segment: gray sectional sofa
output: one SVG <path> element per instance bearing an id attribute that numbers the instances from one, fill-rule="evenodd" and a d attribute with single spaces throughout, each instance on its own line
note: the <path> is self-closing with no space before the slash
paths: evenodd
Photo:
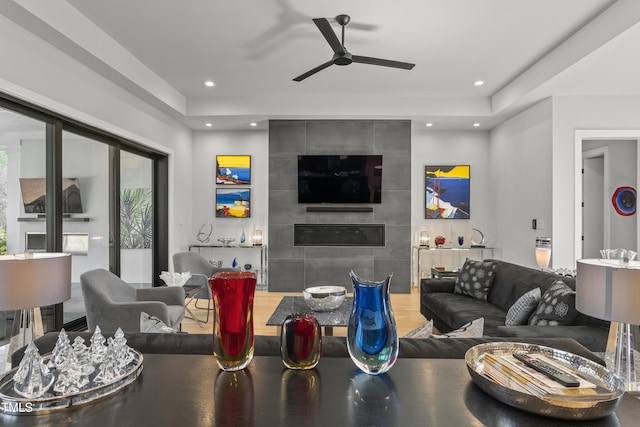
<path id="1" fill-rule="evenodd" d="M 609 328 L 609 323 L 578 312 L 570 325 L 556 326 L 535 326 L 527 324 L 514 326 L 506 326 L 505 322 L 508 310 L 522 295 L 539 286 L 542 294 L 558 280 L 562 281 L 575 291 L 575 278 L 558 275 L 498 260 L 484 260 L 495 263 L 494 278 L 485 300 L 454 292 L 456 278 L 422 279 L 420 286 L 420 311 L 428 319 L 433 319 L 434 327 L 444 334 L 480 317 L 484 317 L 484 336 L 495 337 L 530 338 L 541 338 L 556 337 L 573 338 L 595 353 L 605 351 Z M 568 309 L 575 310 L 575 305 Z"/>

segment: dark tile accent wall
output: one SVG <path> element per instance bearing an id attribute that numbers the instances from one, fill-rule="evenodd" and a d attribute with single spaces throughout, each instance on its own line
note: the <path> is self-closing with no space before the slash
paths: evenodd
<path id="1" fill-rule="evenodd" d="M 411 284 L 411 167 L 411 121 L 397 120 L 271 120 L 269 127 L 269 291 L 301 292 L 305 287 L 323 285 L 341 285 L 352 291 L 348 274 L 351 269 L 362 278 L 381 280 L 393 271 L 391 293 L 409 293 Z M 369 205 L 373 208 L 373 212 L 306 212 L 309 205 L 297 203 L 297 158 L 298 154 L 383 154 L 383 178 L 382 203 Z M 385 224 L 385 247 L 305 246 L 294 246 L 294 224 Z"/>

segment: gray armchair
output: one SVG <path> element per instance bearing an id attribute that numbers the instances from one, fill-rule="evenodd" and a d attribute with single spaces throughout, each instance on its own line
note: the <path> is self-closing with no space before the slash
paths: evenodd
<path id="1" fill-rule="evenodd" d="M 173 255 L 174 272 L 179 273 L 191 272 L 191 278 L 184 284 L 187 300 L 186 305 L 193 301 L 196 308 L 201 309 L 207 309 L 207 314 L 205 323 L 209 321 L 209 311 L 211 308 L 211 292 L 208 284 L 208 280 L 214 273 L 225 271 L 237 271 L 237 269 L 215 267 L 206 259 L 198 253 L 194 252 L 180 252 Z M 197 307 L 198 299 L 207 299 L 207 307 Z"/>
<path id="2" fill-rule="evenodd" d="M 93 332 L 98 325 L 102 331 L 113 332 L 119 327 L 126 332 L 140 332 L 140 313 L 144 312 L 157 317 L 170 327 L 178 329 L 185 313 L 185 290 L 180 287 L 158 287 L 138 289 L 131 286 L 114 274 L 104 269 L 95 269 L 83 273 L 80 277 L 81 287 L 83 295 L 89 331 Z"/>

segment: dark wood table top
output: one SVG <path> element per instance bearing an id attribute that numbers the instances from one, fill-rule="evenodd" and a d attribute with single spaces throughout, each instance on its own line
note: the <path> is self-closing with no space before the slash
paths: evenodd
<path id="1" fill-rule="evenodd" d="M 640 399 L 627 394 L 614 413 L 606 418 L 587 422 L 563 422 L 527 413 L 501 403 L 479 389 L 470 379 L 464 360 L 452 359 L 399 359 L 386 375 L 368 376 L 360 372 L 349 358 L 326 358 L 312 371 L 296 371 L 285 369 L 278 357 L 256 357 L 245 371 L 233 373 L 219 371 L 211 355 L 167 355 L 151 354 L 145 356 L 144 370 L 137 382 L 114 395 L 83 406 L 48 415 L 30 416 L 0 415 L 0 426 L 62 425 L 135 427 L 144 426 L 353 426 L 474 426 L 487 425 L 540 426 L 551 425 L 636 426 L 640 417 Z"/>

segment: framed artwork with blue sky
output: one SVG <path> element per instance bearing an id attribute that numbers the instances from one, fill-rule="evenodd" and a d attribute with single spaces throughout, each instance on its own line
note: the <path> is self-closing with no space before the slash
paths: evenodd
<path id="1" fill-rule="evenodd" d="M 249 218 L 251 205 L 250 200 L 251 190 L 248 188 L 216 188 L 216 207 L 215 216 L 221 218 Z"/>
<path id="2" fill-rule="evenodd" d="M 247 185 L 251 183 L 251 155 L 216 155 L 216 184 L 221 185 Z"/>
<path id="3" fill-rule="evenodd" d="M 470 219 L 470 165 L 427 165 L 425 168 L 425 219 Z"/>

